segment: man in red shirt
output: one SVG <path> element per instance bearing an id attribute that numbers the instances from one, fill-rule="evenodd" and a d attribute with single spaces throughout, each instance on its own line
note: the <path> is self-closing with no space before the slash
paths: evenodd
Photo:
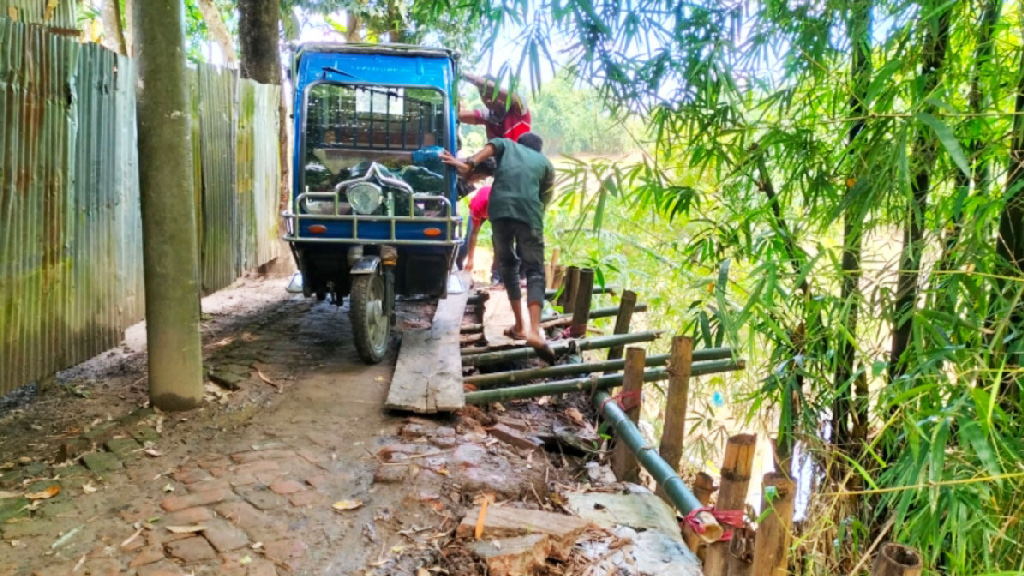
<path id="1" fill-rule="evenodd" d="M 464 78 L 476 86 L 486 108 L 482 110 L 459 110 L 459 120 L 465 124 L 478 125 L 484 125 L 488 141 L 494 138 L 506 138 L 516 141 L 523 134 L 531 131 L 531 117 L 524 101 L 516 94 L 510 94 L 507 90 L 498 88 L 492 80 L 466 73 Z"/>

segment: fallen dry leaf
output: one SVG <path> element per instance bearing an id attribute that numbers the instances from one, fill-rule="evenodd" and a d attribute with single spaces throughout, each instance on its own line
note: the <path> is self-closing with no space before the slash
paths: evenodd
<path id="1" fill-rule="evenodd" d="M 0 500 L 6 499 L 19 498 L 23 495 L 19 492 L 0 491 Z"/>
<path id="2" fill-rule="evenodd" d="M 123 541 L 120 545 L 121 547 L 125 547 L 137 538 L 141 534 L 144 529 L 143 527 L 139 527 L 132 535 Z"/>
<path id="3" fill-rule="evenodd" d="M 158 457 L 162 456 L 162 452 L 159 451 L 154 449 L 144 449 L 143 452 L 149 456 L 154 457 Z"/>
<path id="4" fill-rule="evenodd" d="M 168 526 L 167 530 L 175 534 L 188 534 L 201 532 L 206 529 L 205 525 L 197 524 L 198 525 L 184 526 Z"/>
<path id="5" fill-rule="evenodd" d="M 395 554 L 401 554 L 404 550 L 404 546 L 400 545 L 396 545 L 391 547 L 390 551 Z"/>
<path id="6" fill-rule="evenodd" d="M 26 493 L 24 497 L 31 500 L 39 500 L 52 498 L 60 493 L 61 489 L 59 485 L 53 485 L 42 491 L 38 492 Z"/>
<path id="7" fill-rule="evenodd" d="M 87 483 L 82 486 L 83 491 L 88 494 L 96 493 L 98 489 L 90 483 Z"/>
<path id="8" fill-rule="evenodd" d="M 362 500 L 357 500 L 342 500 L 334 503 L 332 506 L 335 510 L 341 511 L 345 511 L 354 510 L 360 508 L 363 504 Z"/>
<path id="9" fill-rule="evenodd" d="M 586 421 L 582 414 L 579 410 L 574 407 L 570 407 L 564 411 L 565 415 L 569 417 L 572 420 L 578 425 L 583 425 Z"/>
<path id="10" fill-rule="evenodd" d="M 172 484 L 168 483 L 162 488 L 163 492 L 174 492 L 175 488 Z"/>

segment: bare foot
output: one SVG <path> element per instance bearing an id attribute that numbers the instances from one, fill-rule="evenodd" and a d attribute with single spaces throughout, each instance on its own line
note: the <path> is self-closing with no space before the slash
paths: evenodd
<path id="1" fill-rule="evenodd" d="M 540 336 L 530 334 L 526 339 L 527 344 L 537 353 L 538 357 L 548 364 L 550 365 L 554 365 L 557 359 L 553 351 Z"/>

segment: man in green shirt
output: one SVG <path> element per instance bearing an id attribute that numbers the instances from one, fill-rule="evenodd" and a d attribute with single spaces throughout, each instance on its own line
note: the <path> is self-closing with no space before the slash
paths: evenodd
<path id="1" fill-rule="evenodd" d="M 457 169 L 462 174 L 469 174 L 477 164 L 491 157 L 497 158 L 497 165 L 488 206 L 488 216 L 492 223 L 492 234 L 495 251 L 515 321 L 508 335 L 515 339 L 523 339 L 551 364 L 555 358 L 546 345 L 539 327 L 545 288 L 543 222 L 544 209 L 553 195 L 554 170 L 549 160 L 541 153 L 543 142 L 539 135 L 529 132 L 520 136 L 517 142 L 504 138 L 494 138 L 478 153 L 464 162 L 445 153 L 443 160 Z M 529 333 L 524 332 L 521 304 L 520 271 L 525 274 L 527 282 L 527 302 L 530 318 Z"/>

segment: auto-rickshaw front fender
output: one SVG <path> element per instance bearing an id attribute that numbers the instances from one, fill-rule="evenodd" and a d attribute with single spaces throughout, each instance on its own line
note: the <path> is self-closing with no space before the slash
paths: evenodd
<path id="1" fill-rule="evenodd" d="M 349 272 L 350 275 L 368 275 L 377 273 L 381 260 L 379 256 L 373 255 L 361 257 L 353 264 Z"/>

